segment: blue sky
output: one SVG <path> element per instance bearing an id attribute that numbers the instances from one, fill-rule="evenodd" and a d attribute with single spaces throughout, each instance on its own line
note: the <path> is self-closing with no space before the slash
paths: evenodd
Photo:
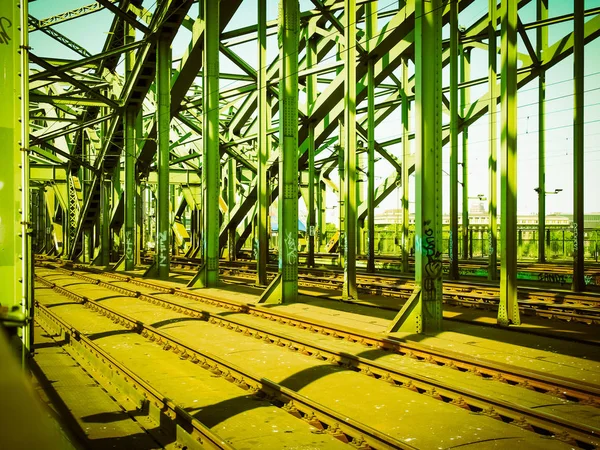
<path id="1" fill-rule="evenodd" d="M 573 58 L 569 57 L 547 72 L 546 141 L 546 190 L 563 189 L 560 194 L 547 196 L 547 212 L 571 213 L 573 194 L 572 184 L 573 152 L 572 146 L 573 96 Z M 586 46 L 585 73 L 585 213 L 600 212 L 600 148 L 600 59 L 596 57 L 600 51 L 600 39 Z M 520 89 L 518 96 L 518 208 L 520 214 L 537 213 L 537 195 L 534 190 L 538 185 L 537 152 L 538 131 L 537 80 Z M 101 51 L 113 16 L 110 12 L 105 10 L 55 26 L 56 30 L 76 41 L 94 54 Z M 469 195 L 488 194 L 487 164 L 488 156 L 488 119 L 487 114 L 470 128 L 469 151 Z M 30 13 L 40 19 L 91 3 L 91 0 L 38 0 L 30 4 Z M 37 30 L 30 38 L 35 55 L 48 57 L 79 58 L 76 54 Z M 227 29 L 232 29 L 256 23 L 256 0 L 245 0 Z M 397 136 L 401 126 L 399 109 L 377 128 L 376 139 L 384 141 Z M 461 25 L 467 26 L 487 11 L 488 0 L 476 0 L 459 18 Z M 480 49 L 472 52 L 472 78 L 487 76 L 487 54 Z M 179 58 L 183 53 L 192 35 L 189 31 L 182 29 L 174 41 L 173 60 Z M 549 45 L 572 30 L 573 22 L 568 21 L 549 27 Z M 550 17 L 572 12 L 573 2 L 550 0 Z M 235 47 L 235 51 L 247 57 L 250 64 L 256 66 L 255 42 Z M 535 2 L 533 1 L 519 12 L 524 24 L 535 20 Z M 382 204 L 381 209 L 397 208 L 399 204 L 398 193 L 394 193 Z M 379 161 L 375 170 L 382 180 L 390 171 L 385 162 Z M 277 1 L 268 1 L 268 21 L 277 17 Z M 384 11 L 397 5 L 397 0 L 379 0 L 378 10 Z M 273 59 L 277 54 L 277 43 L 274 37 L 268 41 L 268 56 Z M 471 89 L 471 102 L 487 91 L 486 84 Z M 226 58 L 222 57 L 220 70 L 238 72 Z M 449 150 L 444 148 L 444 171 L 449 172 Z M 600 7 L 600 0 L 586 0 L 586 8 Z M 307 0 L 301 0 L 301 10 L 310 9 L 311 3 Z M 400 146 L 393 146 L 388 150 L 400 157 Z M 444 191 L 449 192 L 449 177 L 444 174 Z M 530 31 L 529 35 L 535 47 L 535 31 Z M 444 200 L 444 211 L 449 210 L 447 194 Z M 197 4 L 193 5 L 190 15 L 197 15 Z M 145 2 L 150 9 L 154 9 L 155 2 Z M 519 51 L 525 52 L 524 45 L 520 42 Z M 448 79 L 447 68 L 443 79 Z M 335 201 L 331 197 L 329 206 Z M 381 27 L 386 20 L 380 20 Z M 223 85 L 232 83 L 226 80 Z"/>

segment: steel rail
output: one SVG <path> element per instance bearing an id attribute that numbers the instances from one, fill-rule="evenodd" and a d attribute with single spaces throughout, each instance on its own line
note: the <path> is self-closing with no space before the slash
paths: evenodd
<path id="1" fill-rule="evenodd" d="M 388 435 L 337 412 L 275 382 L 247 371 L 217 356 L 190 346 L 179 339 L 131 317 L 76 293 L 36 274 L 36 279 L 46 286 L 80 304 L 108 318 L 114 322 L 179 355 L 180 359 L 186 359 L 237 385 L 243 389 L 262 394 L 272 402 L 282 404 L 284 410 L 297 417 L 306 420 L 310 425 L 328 432 L 341 441 L 360 448 L 385 449 L 413 449 L 415 448 Z M 206 321 L 206 312 L 197 311 L 193 317 Z M 113 289 L 121 293 L 123 288 Z M 105 283 L 96 283 L 106 288 Z M 134 296 L 131 290 L 129 296 Z"/>
<path id="2" fill-rule="evenodd" d="M 334 351 L 319 344 L 308 343 L 289 336 L 249 325 L 232 318 L 219 316 L 171 301 L 129 290 L 129 296 L 135 296 L 140 299 L 190 316 L 200 318 L 229 329 L 271 343 L 323 360 L 327 361 L 412 390 L 475 412 L 480 412 L 495 418 L 541 434 L 554 436 L 559 439 L 580 447 L 597 446 L 596 437 L 599 430 L 594 428 L 575 424 L 567 420 L 502 401 L 486 397 L 469 390 L 448 387 L 429 378 L 416 375 L 343 352 Z M 70 275 L 88 282 L 95 282 L 99 280 L 75 272 L 62 269 Z M 565 393 L 556 385 L 550 394 L 564 397 Z M 496 374 L 495 380 L 507 382 L 501 374 Z M 113 286 L 113 290 L 121 292 L 122 287 Z M 57 287 L 59 292 L 67 291 L 63 288 Z M 526 381 L 523 386 L 532 388 Z M 71 292 L 70 295 L 78 295 Z"/>
<path id="3" fill-rule="evenodd" d="M 548 319 L 572 320 L 588 324 L 600 324 L 600 297 L 578 294 L 546 292 L 533 290 L 520 293 L 519 308 L 525 314 L 531 314 Z M 492 310 L 496 310 L 499 300 L 499 293 L 497 288 L 484 285 L 467 285 L 463 283 L 449 282 L 444 282 L 444 302 L 452 305 L 468 307 L 477 307 Z M 410 281 L 402 285 L 390 284 L 403 279 L 395 276 L 360 274 L 357 278 L 357 284 L 360 291 L 381 295 L 397 297 L 400 295 L 407 300 L 412 293 L 414 286 Z M 324 287 L 328 289 L 338 289 L 343 282 L 342 277 L 334 278 L 326 276 L 321 277 L 299 273 L 299 285 L 306 287 Z M 235 277 L 235 271 L 244 270 L 248 275 L 237 274 L 246 279 L 254 279 L 255 268 L 228 267 L 224 265 L 220 268 L 225 276 Z M 181 266 L 196 267 L 197 263 L 178 260 L 172 262 L 172 267 Z M 303 272 L 318 273 L 320 269 L 313 269 L 301 268 Z M 559 303 L 554 300 L 558 295 L 563 296 L 563 301 Z M 383 306 L 378 306 L 384 309 L 399 310 L 399 308 Z M 322 272 L 328 275 L 338 275 L 337 272 Z"/>
<path id="4" fill-rule="evenodd" d="M 60 329 L 62 334 L 66 337 L 65 341 L 71 345 L 73 341 L 78 342 L 82 348 L 104 363 L 110 370 L 118 375 L 120 379 L 139 392 L 160 411 L 168 419 L 185 431 L 200 448 L 234 450 L 231 446 L 174 402 L 166 397 L 151 386 L 140 377 L 129 369 L 122 363 L 101 348 L 79 331 L 67 323 L 44 305 L 36 300 L 36 313 Z M 121 325 L 133 331 L 140 325 L 127 321 L 120 321 Z M 72 299 L 78 297 L 62 287 L 58 292 Z"/>
<path id="5" fill-rule="evenodd" d="M 600 388 L 595 385 L 557 376 L 551 376 L 541 372 L 516 368 L 512 366 L 483 359 L 470 357 L 460 353 L 447 351 L 442 352 L 432 347 L 411 341 L 404 341 L 380 334 L 365 331 L 278 311 L 260 306 L 210 296 L 204 293 L 200 294 L 183 289 L 169 287 L 142 279 L 109 272 L 105 272 L 75 265 L 76 269 L 105 276 L 113 279 L 200 302 L 233 311 L 245 313 L 310 331 L 342 338 L 352 342 L 357 342 L 369 347 L 389 351 L 442 366 L 447 366 L 462 371 L 469 371 L 490 379 L 498 379 L 513 385 L 522 385 L 540 392 L 548 392 L 566 399 L 600 407 Z M 63 271 L 70 274 L 74 271 L 44 263 L 44 267 Z"/>

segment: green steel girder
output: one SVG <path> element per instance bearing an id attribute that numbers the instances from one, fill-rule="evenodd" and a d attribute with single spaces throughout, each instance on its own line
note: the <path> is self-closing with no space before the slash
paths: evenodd
<path id="1" fill-rule="evenodd" d="M 160 2 L 151 21 L 150 29 L 155 30 L 156 40 L 148 41 L 137 51 L 135 64 L 132 70 L 132 74 L 124 87 L 120 101 L 122 106 L 139 108 L 149 89 L 154 76 L 148 77 L 149 73 L 155 74 L 156 56 L 156 42 L 166 42 L 170 45 L 180 24 L 191 4 L 191 0 L 187 0 L 183 3 L 173 0 L 165 0 Z M 123 136 L 123 125 L 122 114 L 116 114 L 111 122 L 104 140 L 102 149 L 96 159 L 96 168 L 109 172 L 113 170 L 120 160 L 121 148 Z M 81 214 L 76 237 L 76 242 L 81 242 L 80 237 L 83 229 L 91 228 L 95 221 L 96 211 L 100 203 L 100 184 L 99 177 L 95 176 L 93 180 Z M 124 24 L 117 28 L 124 34 Z M 122 47 L 123 43 L 123 37 L 119 42 Z M 76 146 L 74 152 L 82 148 Z"/>
<path id="2" fill-rule="evenodd" d="M 185 97 L 185 95 L 191 86 L 202 66 L 204 46 L 204 23 L 201 19 L 197 19 L 194 24 L 192 40 L 186 53 L 180 63 L 179 69 L 175 72 L 171 90 L 171 118 L 177 114 Z M 137 173 L 147 173 L 156 151 L 156 124 L 154 124 L 146 137 L 137 160 Z M 226 27 L 239 6 L 242 0 L 222 0 L 220 4 L 221 11 L 219 28 L 221 32 Z"/>
<path id="3" fill-rule="evenodd" d="M 27 1 L 19 0 L 0 1 L 0 18 L 2 33 L 0 37 L 0 59 L 2 66 L 0 73 L 0 97 L 2 101 L 2 108 L 0 112 L 0 141 L 3 147 L 0 169 L 0 178 L 2 185 L 0 192 L 0 222 L 2 226 L 0 237 L 0 282 L 3 290 L 0 300 L 0 321 L 4 325 L 19 328 L 18 333 L 22 344 L 22 369 L 26 369 L 26 357 L 32 349 L 33 339 L 32 327 L 33 313 L 33 289 L 31 239 L 32 225 L 30 221 L 29 172 L 29 107 L 27 83 L 29 71 L 29 45 L 27 28 L 28 6 Z"/>
<path id="4" fill-rule="evenodd" d="M 517 4 L 515 0 L 502 0 L 501 27 L 502 31 L 501 44 L 502 62 L 501 77 L 501 125 L 502 129 L 501 140 L 501 210 L 502 224 L 501 233 L 503 246 L 502 250 L 500 288 L 500 298 L 498 312 L 498 321 L 500 325 L 520 325 L 520 316 L 517 298 L 517 89 Z"/>
<path id="5" fill-rule="evenodd" d="M 28 19 L 29 27 L 34 27 L 38 29 L 76 53 L 77 53 L 86 58 L 92 56 L 91 53 L 81 46 L 67 37 L 50 27 L 52 26 L 43 27 L 39 27 L 40 21 L 36 18 L 30 15 Z"/>

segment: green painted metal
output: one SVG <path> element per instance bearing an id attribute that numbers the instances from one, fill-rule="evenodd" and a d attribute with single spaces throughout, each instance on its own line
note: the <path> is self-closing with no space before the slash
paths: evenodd
<path id="1" fill-rule="evenodd" d="M 99 259 L 97 260 L 97 264 L 104 267 L 108 266 L 110 262 L 110 227 L 111 183 L 106 173 L 102 178 L 100 187 L 101 191 L 100 196 L 100 215 L 99 219 L 100 237 L 100 246 Z"/>
<path id="2" fill-rule="evenodd" d="M 469 259 L 470 255 L 469 238 L 469 210 L 468 155 L 468 149 L 469 131 L 467 126 L 463 126 L 462 131 L 462 257 L 464 260 Z M 470 46 L 464 49 L 462 45 L 460 51 L 461 56 L 460 60 L 461 68 L 461 84 L 470 80 L 470 68 L 471 50 Z M 461 89 L 461 100 L 463 115 L 463 120 L 470 108 L 470 93 L 468 87 Z"/>
<path id="3" fill-rule="evenodd" d="M 488 206 L 489 216 L 488 241 L 488 279 L 492 281 L 498 280 L 497 261 L 498 263 L 497 252 L 498 243 L 497 236 L 497 230 L 498 226 L 497 219 L 497 61 L 496 29 L 497 23 L 497 0 L 489 0 L 489 11 L 488 16 L 490 24 L 488 28 L 488 65 L 489 105 L 488 109 L 489 117 L 489 186 Z"/>
<path id="4" fill-rule="evenodd" d="M 356 277 L 356 249 L 357 238 L 356 234 L 357 226 L 356 222 L 357 214 L 357 168 L 356 137 L 356 31 L 355 20 L 356 16 L 356 0 L 344 0 L 345 33 L 344 64 L 345 86 L 344 116 L 345 144 L 344 160 L 345 184 L 345 228 L 344 251 L 345 252 L 343 299 L 358 299 Z"/>
<path id="5" fill-rule="evenodd" d="M 408 73 L 408 58 L 404 57 L 402 61 L 401 112 L 402 120 L 402 185 L 403 189 L 402 200 L 402 272 L 408 274 L 409 272 L 409 183 L 409 157 L 410 151 L 409 132 L 410 128 L 409 119 L 410 104 L 408 98 L 408 84 L 409 80 Z"/>
<path id="6" fill-rule="evenodd" d="M 22 360 L 23 366 L 33 343 L 30 321 L 32 316 L 33 288 L 31 269 L 31 226 L 29 214 L 30 207 L 29 192 L 29 130 L 28 121 L 22 118 L 29 118 L 28 92 L 27 88 L 29 57 L 27 22 L 27 0 L 10 0 L 0 2 L 0 24 L 3 32 L 0 36 L 0 59 L 3 69 L 0 73 L 0 97 L 2 101 L 2 108 L 0 112 L 0 141 L 4 145 L 0 170 L 0 180 L 2 184 L 0 191 L 0 222 L 2 226 L 0 237 L 0 281 L 3 287 L 3 294 L 0 300 L 0 321 L 6 325 L 20 327 L 18 332 L 22 342 Z"/>
<path id="7" fill-rule="evenodd" d="M 517 297 L 517 69 L 517 27 L 518 17 L 517 13 L 518 5 L 516 0 L 502 0 L 501 29 L 501 53 L 502 57 L 501 78 L 501 119 L 502 123 L 501 148 L 501 231 L 502 249 L 500 291 L 500 299 L 498 313 L 498 324 L 506 326 L 511 324 L 520 325 L 520 318 Z"/>
<path id="8" fill-rule="evenodd" d="M 345 144 L 346 140 L 345 135 L 345 127 L 342 121 L 340 119 L 339 124 L 338 140 L 340 144 L 337 146 L 338 156 L 339 193 L 338 211 L 339 217 L 339 241 L 338 248 L 339 258 L 338 263 L 340 268 L 344 269 L 346 256 L 345 253 L 344 243 L 346 228 L 346 211 L 345 204 L 346 200 L 345 165 Z"/>
<path id="9" fill-rule="evenodd" d="M 449 263 L 449 278 L 455 280 L 459 278 L 458 244 L 459 227 L 458 226 L 458 153 L 458 112 L 459 108 L 458 99 L 458 0 L 452 0 L 450 4 L 450 225 L 448 247 Z"/>
<path id="10" fill-rule="evenodd" d="M 307 204 L 308 216 L 307 218 L 308 244 L 307 267 L 314 267 L 316 223 L 315 194 L 316 187 L 315 182 L 316 177 L 315 158 L 314 124 L 310 123 L 308 133 L 308 197 Z M 307 68 L 313 68 L 317 63 L 317 48 L 315 36 L 316 30 L 315 22 L 307 28 L 306 38 L 307 42 L 306 50 Z M 306 86 L 308 113 L 310 116 L 317 96 L 317 74 L 310 74 L 306 80 Z"/>
<path id="11" fill-rule="evenodd" d="M 125 133 L 124 142 L 125 191 L 124 192 L 124 209 L 125 213 L 124 222 L 124 270 L 133 270 L 135 266 L 135 257 L 137 245 L 136 238 L 136 206 L 135 202 L 136 192 L 135 167 L 136 159 L 136 109 L 131 106 L 126 108 L 124 116 L 124 129 Z M 125 54 L 125 78 L 130 77 L 135 61 L 135 56 L 132 51 Z M 132 43 L 135 39 L 135 29 L 131 26 L 125 25 L 125 43 Z"/>
<path id="12" fill-rule="evenodd" d="M 204 37 L 203 68 L 203 105 L 202 116 L 203 146 L 202 171 L 203 201 L 202 205 L 203 239 L 203 255 L 204 263 L 194 284 L 201 287 L 216 287 L 219 279 L 219 216 L 220 179 L 219 120 L 219 53 L 220 31 L 219 25 L 220 9 L 219 2 L 203 0 Z"/>
<path id="13" fill-rule="evenodd" d="M 237 164 L 235 158 L 230 156 L 227 161 L 227 219 L 231 219 L 232 212 L 236 204 L 237 170 Z M 236 258 L 236 228 L 229 228 L 228 247 L 228 257 L 230 261 L 234 261 Z"/>
<path id="14" fill-rule="evenodd" d="M 442 0 L 415 0 L 415 34 L 422 38 L 416 40 L 415 47 L 416 124 L 415 197 L 415 230 L 416 234 L 415 257 L 415 291 L 393 322 L 389 330 L 394 331 L 398 330 L 415 333 L 436 333 L 442 330 L 442 186 L 442 138 L 441 39 L 441 12 Z"/>
<path id="15" fill-rule="evenodd" d="M 156 222 L 156 275 L 161 279 L 168 279 L 170 271 L 170 239 L 171 231 L 170 222 L 169 189 L 170 121 L 171 117 L 170 112 L 171 57 L 171 50 L 169 41 L 160 38 L 157 43 L 156 74 L 157 105 L 156 118 L 158 125 L 157 139 L 158 143 L 157 167 L 158 175 Z"/>
<path id="16" fill-rule="evenodd" d="M 280 119 L 279 128 L 279 169 L 278 222 L 279 274 L 260 299 L 260 303 L 293 303 L 297 301 L 298 295 L 298 138 L 298 65 L 299 35 L 299 5 L 297 0 L 280 0 L 279 10 L 280 77 L 279 90 Z"/>
<path id="17" fill-rule="evenodd" d="M 370 59 L 368 63 L 367 81 L 368 87 L 368 122 L 367 126 L 368 132 L 368 158 L 367 169 L 368 183 L 367 187 L 368 221 L 367 230 L 368 236 L 367 259 L 367 272 L 375 272 L 375 95 L 374 60 Z M 366 19 L 366 25 L 367 47 L 368 50 L 374 46 L 372 40 L 375 36 L 377 32 L 377 0 L 367 4 L 365 9 Z"/>
<path id="18" fill-rule="evenodd" d="M 256 284 L 267 286 L 268 242 L 268 223 L 270 200 L 267 172 L 267 162 L 269 157 L 271 137 L 266 132 L 270 128 L 271 112 L 268 104 L 267 77 L 267 67 L 266 48 L 267 44 L 266 29 L 266 0 L 258 0 L 258 34 L 257 38 L 258 48 L 258 68 L 257 72 L 258 100 L 258 172 L 257 176 L 258 204 L 257 214 L 258 218 L 257 228 L 258 236 L 257 248 L 258 252 L 256 256 L 257 262 L 257 275 Z"/>
<path id="19" fill-rule="evenodd" d="M 546 137 L 545 116 L 546 72 L 543 67 L 540 67 L 538 82 L 538 262 L 543 263 L 546 261 L 545 251 L 546 243 L 545 239 L 546 231 L 546 197 L 545 193 L 546 189 L 545 176 L 546 167 L 545 160 L 545 141 Z M 543 26 L 536 29 L 536 38 L 537 56 L 539 60 L 542 60 L 544 52 L 548 45 L 548 28 Z M 537 4 L 536 17 L 537 21 L 544 21 L 548 19 L 548 0 L 537 0 Z"/>
<path id="20" fill-rule="evenodd" d="M 573 282 L 572 287 L 573 291 L 585 291 L 584 272 L 584 155 L 585 150 L 584 143 L 585 138 L 584 131 L 585 120 L 584 113 L 584 31 L 584 0 L 574 0 L 574 7 L 574 111 L 573 134 L 573 189 L 574 193 L 573 202 Z"/>

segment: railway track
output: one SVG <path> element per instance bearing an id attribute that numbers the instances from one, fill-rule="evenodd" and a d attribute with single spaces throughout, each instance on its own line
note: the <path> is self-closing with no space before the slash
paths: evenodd
<path id="1" fill-rule="evenodd" d="M 518 287 L 519 308 L 522 314 L 546 318 L 600 325 L 600 293 L 577 293 L 561 290 L 553 290 L 529 287 Z M 499 287 L 488 284 L 445 280 L 444 285 L 444 301 L 450 305 L 471 308 L 478 308 L 496 311 L 499 303 Z M 405 300 L 409 298 L 414 288 L 414 282 L 408 277 L 377 274 L 358 273 L 357 278 L 358 292 L 381 296 L 399 297 Z M 343 285 L 343 275 L 342 271 L 301 268 L 298 275 L 299 285 L 329 290 L 341 290 Z M 256 275 L 255 264 L 240 262 L 223 262 L 221 266 L 221 272 L 230 281 L 240 281 L 246 284 L 249 279 L 254 280 Z M 176 259 L 171 263 L 174 268 L 193 270 L 198 267 L 198 262 Z"/>
<path id="2" fill-rule="evenodd" d="M 215 314 L 204 310 L 143 292 L 139 288 L 194 300 L 232 311 L 240 312 L 351 342 L 358 342 L 373 348 L 389 350 L 400 354 L 458 370 L 477 374 L 483 378 L 525 387 L 583 404 L 600 406 L 600 390 L 593 386 L 480 360 L 466 360 L 461 355 L 443 354 L 426 347 L 411 343 L 405 343 L 377 335 L 316 322 L 272 311 L 268 309 L 229 301 L 222 301 L 182 290 L 167 288 L 158 284 L 112 273 L 92 274 L 44 264 L 58 272 L 117 292 L 128 297 L 133 297 L 236 332 L 325 361 L 335 364 L 394 385 L 403 387 L 464 409 L 489 416 L 544 435 L 552 436 L 582 448 L 595 448 L 597 430 L 503 401 L 484 397 L 472 392 L 433 383 L 430 377 L 422 377 L 363 358 L 340 352 L 324 346 L 302 340 L 261 327 L 251 326 L 234 317 Z M 203 361 L 207 364 L 223 363 L 205 355 L 136 320 L 102 305 L 44 278 L 38 278 L 41 282 L 64 295 L 120 322 L 127 324 L 138 332 L 193 360 Z M 238 374 L 229 376 L 234 382 L 252 386 L 256 379 L 245 377 L 239 369 L 234 370 L 227 365 L 217 366 L 222 373 Z M 134 289 L 127 288 L 122 285 L 132 285 Z"/>

